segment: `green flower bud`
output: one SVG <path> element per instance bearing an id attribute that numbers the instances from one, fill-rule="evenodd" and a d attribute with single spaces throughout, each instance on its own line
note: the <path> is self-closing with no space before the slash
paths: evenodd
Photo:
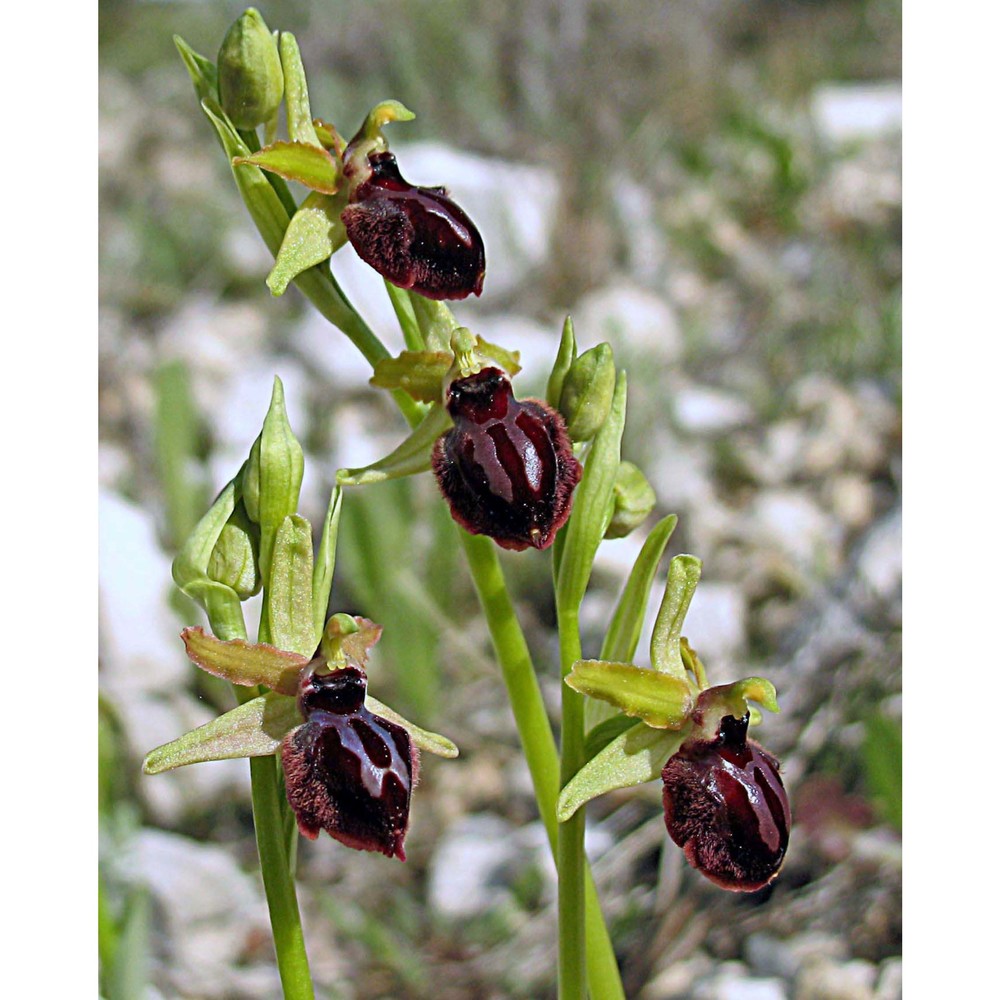
<path id="1" fill-rule="evenodd" d="M 240 18 L 231 26 L 224 39 L 218 55 L 218 79 L 221 105 L 238 129 L 251 130 L 273 118 L 278 111 L 284 92 L 284 74 L 275 40 L 258 11 L 249 7 Z"/>
<path id="2" fill-rule="evenodd" d="M 609 414 L 615 389 L 616 375 L 612 349 L 608 343 L 602 343 L 581 354 L 570 366 L 562 386 L 559 408 L 565 419 L 570 437 L 575 442 L 589 441 L 597 433 Z"/>
<path id="3" fill-rule="evenodd" d="M 241 600 L 246 600 L 258 592 L 262 584 L 258 561 L 258 554 L 260 533 L 258 527 L 249 519 L 242 499 L 236 506 L 222 530 L 209 558 L 207 573 L 209 579 L 230 587 Z"/>
<path id="4" fill-rule="evenodd" d="M 612 539 L 626 536 L 642 524 L 655 507 L 656 499 L 655 493 L 642 471 L 631 462 L 623 461 L 619 465 L 616 475 L 613 496 L 614 507 L 612 517 L 605 534 L 605 538 Z"/>
<path id="5" fill-rule="evenodd" d="M 243 498 L 249 519 L 260 527 L 259 566 L 265 585 L 269 581 L 275 537 L 285 518 L 296 512 L 304 465 L 303 452 L 288 422 L 282 384 L 276 376 L 270 406 L 260 435 L 252 447 L 243 478 Z"/>

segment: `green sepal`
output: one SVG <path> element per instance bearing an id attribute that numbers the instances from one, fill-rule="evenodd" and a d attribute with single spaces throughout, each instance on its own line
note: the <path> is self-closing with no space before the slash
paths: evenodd
<path id="1" fill-rule="evenodd" d="M 653 629 L 650 647 L 650 659 L 654 669 L 682 679 L 688 675 L 681 654 L 681 630 L 701 573 L 701 561 L 692 555 L 678 555 L 671 560 L 665 591 Z"/>
<path id="2" fill-rule="evenodd" d="M 419 402 L 439 403 L 442 397 L 444 380 L 452 366 L 453 356 L 450 351 L 407 351 L 395 357 L 383 359 L 376 364 L 370 382 L 373 386 L 390 390 L 402 389 Z"/>
<path id="3" fill-rule="evenodd" d="M 609 539 L 624 537 L 640 526 L 654 509 L 656 502 L 655 492 L 643 472 L 633 463 L 622 460 L 616 474 L 613 498 L 614 507 L 605 537 Z"/>
<path id="4" fill-rule="evenodd" d="M 257 10 L 249 7 L 231 26 L 225 35 L 218 54 L 218 91 L 220 105 L 237 128 L 250 131 L 274 118 L 280 106 L 285 87 L 282 65 L 275 39 Z"/>
<path id="5" fill-rule="evenodd" d="M 218 87 L 218 72 L 215 64 L 194 50 L 178 35 L 173 35 L 173 41 L 187 69 L 199 100 L 210 99 L 217 102 L 219 98 Z"/>
<path id="6" fill-rule="evenodd" d="M 679 729 L 687 721 L 694 703 L 689 684 L 684 680 L 632 664 L 599 660 L 581 660 L 576 661 L 564 681 L 577 692 L 609 703 L 630 717 L 638 718 L 654 729 Z"/>
<path id="7" fill-rule="evenodd" d="M 577 350 L 573 323 L 571 317 L 567 315 L 563 326 L 560 343 L 552 371 L 548 380 L 546 392 L 546 401 L 554 408 L 558 410 L 566 375 L 577 355 Z"/>
<path id="8" fill-rule="evenodd" d="M 304 722 L 293 698 L 271 692 L 246 702 L 212 721 L 173 740 L 151 751 L 144 760 L 142 769 L 145 774 L 155 774 L 186 765 L 208 761 L 273 755 L 279 751 L 282 740 L 287 733 Z"/>
<path id="9" fill-rule="evenodd" d="M 452 426 L 451 417 L 440 403 L 435 403 L 423 419 L 403 442 L 387 456 L 366 467 L 338 470 L 337 483 L 342 486 L 361 486 L 420 473 L 431 468 L 431 454 L 435 441 Z"/>
<path id="10" fill-rule="evenodd" d="M 234 684 L 245 686 L 262 685 L 284 695 L 293 696 L 297 693 L 299 677 L 303 666 L 309 662 L 310 657 L 262 643 L 253 644 L 241 639 L 222 640 L 206 632 L 200 626 L 185 628 L 181 634 L 188 658 L 198 667 L 208 673 Z"/>
<path id="11" fill-rule="evenodd" d="M 583 475 L 574 497 L 572 514 L 565 529 L 566 537 L 560 560 L 556 589 L 557 604 L 565 612 L 575 613 L 579 608 L 586 590 L 595 556 L 610 519 L 615 476 L 620 460 L 621 440 L 625 423 L 627 384 L 625 372 L 620 372 L 611 408 L 607 419 L 595 437 L 585 461 Z"/>
<path id="12" fill-rule="evenodd" d="M 583 442 L 591 440 L 603 424 L 610 411 L 616 383 L 616 373 L 612 348 L 606 341 L 587 350 L 573 361 L 563 381 L 559 404 L 559 409 L 566 422 L 567 431 L 574 442 Z"/>
<path id="13" fill-rule="evenodd" d="M 260 525 L 261 535 L 259 563 L 265 586 L 269 586 L 273 549 L 277 532 L 286 517 L 296 512 L 304 468 L 303 452 L 288 422 L 282 382 L 275 376 L 271 400 L 261 433 L 253 446 L 243 479 L 243 497 L 250 519 Z"/>
<path id="14" fill-rule="evenodd" d="M 290 180 L 298 182 L 320 194 L 333 195 L 340 189 L 342 178 L 339 165 L 333 156 L 322 147 L 298 140 L 292 141 L 277 141 L 246 157 L 238 157 L 235 162 L 239 164 L 251 164 Z"/>
<path id="15" fill-rule="evenodd" d="M 344 245 L 347 240 L 346 231 L 340 217 L 344 199 L 314 192 L 308 195 L 289 223 L 273 267 L 265 281 L 273 296 L 282 296 L 293 279 L 306 270 L 323 262 Z"/>
<path id="16" fill-rule="evenodd" d="M 557 807 L 557 820 L 562 823 L 573 816 L 579 807 L 594 798 L 611 790 L 635 786 L 660 777 L 664 764 L 680 747 L 687 735 L 688 727 L 676 732 L 654 729 L 640 722 L 636 724 L 617 737 L 580 769 L 561 791 Z"/>
<path id="17" fill-rule="evenodd" d="M 323 530 L 314 563 L 312 587 L 313 621 L 316 636 L 322 635 L 331 593 L 336 557 L 336 550 L 343 495 L 340 486 L 336 485 L 332 491 L 324 522 Z"/>
<path id="18" fill-rule="evenodd" d="M 318 147 L 322 145 L 317 135 L 310 110 L 308 90 L 305 73 L 298 45 L 294 35 L 288 32 L 281 32 L 279 43 L 280 58 L 284 76 L 285 102 L 289 136 L 293 140 Z"/>
<path id="19" fill-rule="evenodd" d="M 261 590 L 262 582 L 258 565 L 259 529 L 248 517 L 244 503 L 241 498 L 235 505 L 233 512 L 223 527 L 209 560 L 207 574 L 210 579 L 232 589 L 241 601 L 248 599 Z"/>
<path id="20" fill-rule="evenodd" d="M 267 593 L 268 620 L 271 639 L 278 648 L 309 656 L 314 652 L 319 640 L 319 633 L 314 630 L 313 603 L 313 555 L 311 526 L 305 518 L 295 514 L 286 517 L 276 533 L 270 577 Z"/>
<path id="21" fill-rule="evenodd" d="M 453 758 L 459 756 L 459 750 L 456 744 L 445 736 L 420 728 L 377 700 L 368 695 L 365 701 L 366 707 L 374 714 L 403 727 L 407 730 L 416 746 L 421 749 L 442 757 Z"/>

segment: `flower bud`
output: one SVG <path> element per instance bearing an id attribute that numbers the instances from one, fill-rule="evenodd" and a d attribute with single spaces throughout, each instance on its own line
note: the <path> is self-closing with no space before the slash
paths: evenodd
<path id="1" fill-rule="evenodd" d="M 376 851 L 405 861 L 403 842 L 408 824 L 411 792 L 417 766 L 416 750 L 405 728 L 371 713 L 364 705 L 367 681 L 364 670 L 352 665 L 328 673 L 316 670 L 326 663 L 319 659 L 308 666 L 301 681 L 297 704 L 306 722 L 285 735 L 281 749 L 287 796 L 302 835 L 315 840 L 322 828 L 335 839 L 354 849 Z"/>
<path id="2" fill-rule="evenodd" d="M 611 519 L 605 533 L 605 538 L 612 539 L 626 536 L 642 524 L 652 511 L 656 503 L 655 493 L 642 471 L 631 462 L 621 461 L 616 474 L 613 495 L 614 508 Z"/>
<path id="3" fill-rule="evenodd" d="M 249 7 L 231 26 L 222 43 L 218 56 L 218 80 L 221 105 L 237 129 L 251 130 L 272 119 L 277 112 L 284 93 L 284 74 L 275 40 L 258 11 Z"/>
<path id="4" fill-rule="evenodd" d="M 485 271 L 485 250 L 480 234 L 465 212 L 447 196 L 445 188 L 414 187 L 401 177 L 394 154 L 378 150 L 367 155 L 360 172 L 349 156 L 345 161 L 345 171 L 351 186 L 350 203 L 341 215 L 349 240 L 361 258 L 391 283 L 432 299 L 463 299 L 472 294 L 481 295 Z"/>
<path id="5" fill-rule="evenodd" d="M 777 874 L 785 857 L 791 821 L 788 799 L 779 774 L 779 761 L 746 736 L 750 713 L 739 719 L 731 715 L 723 716 L 714 739 L 689 738 L 667 762 L 662 771 L 665 823 L 672 840 L 684 850 L 688 862 L 716 885 L 734 891 L 754 891 L 766 886 Z"/>
<path id="6" fill-rule="evenodd" d="M 534 400 L 516 401 L 509 381 L 499 369 L 492 367 L 450 383 L 446 404 L 455 426 L 437 440 L 432 456 L 432 467 L 455 520 L 472 534 L 486 534 L 506 549 L 547 548 L 569 516 L 573 491 L 581 477 L 581 466 L 573 455 L 562 417 L 543 402 Z"/>
<path id="7" fill-rule="evenodd" d="M 567 429 L 571 440 L 579 442 L 588 441 L 597 433 L 609 414 L 616 384 L 616 373 L 612 350 L 609 344 L 602 343 L 586 351 L 574 360 L 565 376 L 560 396 L 559 409 L 566 421 Z"/>
<path id="8" fill-rule="evenodd" d="M 243 602 L 260 590 L 262 582 L 258 565 L 259 529 L 249 520 L 244 503 L 240 499 L 224 526 L 210 556 L 207 573 L 210 579 L 230 587 Z"/>

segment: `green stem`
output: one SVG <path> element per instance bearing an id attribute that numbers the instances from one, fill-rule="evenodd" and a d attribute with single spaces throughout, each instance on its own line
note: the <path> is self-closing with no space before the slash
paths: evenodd
<path id="1" fill-rule="evenodd" d="M 480 603 L 485 615 L 533 783 L 540 814 L 548 835 L 553 856 L 557 858 L 559 829 L 555 811 L 559 788 L 560 760 L 529 650 L 514 609 L 494 545 L 488 538 L 460 531 L 461 540 Z M 601 912 L 595 885 L 585 858 L 581 851 L 584 886 L 583 906 L 587 934 L 586 971 L 591 996 L 596 1000 L 625 1000 L 613 947 Z M 576 956 L 582 972 L 583 948 Z"/>
<path id="2" fill-rule="evenodd" d="M 269 913 L 279 972 L 285 1000 L 315 1000 L 302 929 L 283 816 L 284 799 L 280 782 L 280 760 L 276 757 L 256 757 L 250 759 L 251 789 L 256 842 Z M 241 611 L 238 618 L 214 616 L 209 610 L 209 619 L 213 634 L 224 640 L 248 638 Z M 232 685 L 239 703 L 249 701 L 260 693 L 258 689 Z M 258 639 L 263 642 L 269 640 L 266 623 L 262 623 Z"/>
<path id="3" fill-rule="evenodd" d="M 559 955 L 559 1000 L 581 1000 L 586 996 L 584 975 L 586 948 L 584 893 L 584 864 L 586 859 L 584 847 L 585 810 L 581 808 L 567 821 L 559 825 L 556 858 L 558 873 Z M 584 723 L 583 698 L 564 683 L 562 687 L 562 712 L 560 774 L 560 783 L 563 787 L 577 772 L 584 763 Z M 577 610 L 563 610 L 558 615 L 561 677 L 565 678 L 576 661 L 582 658 Z"/>

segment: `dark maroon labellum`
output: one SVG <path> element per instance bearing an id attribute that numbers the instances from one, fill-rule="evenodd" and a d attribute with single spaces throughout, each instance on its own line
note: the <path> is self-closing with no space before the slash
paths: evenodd
<path id="1" fill-rule="evenodd" d="M 724 716 L 715 740 L 689 739 L 665 765 L 662 774 L 664 784 L 663 799 L 667 829 L 674 842 L 683 849 L 689 863 L 719 887 L 735 891 L 757 891 L 777 876 L 787 849 L 790 824 L 790 806 L 779 773 L 779 761 L 746 736 L 749 714 L 740 719 Z"/>
<path id="2" fill-rule="evenodd" d="M 405 729 L 369 712 L 364 705 L 367 678 L 362 669 L 351 666 L 328 673 L 308 672 L 301 683 L 297 705 L 307 721 L 286 735 L 281 750 L 287 796 L 302 835 L 315 840 L 321 829 L 351 848 L 374 851 L 405 861 L 403 843 L 408 823 L 411 791 L 416 771 L 416 752 Z"/>
<path id="3" fill-rule="evenodd" d="M 453 381 L 448 391 L 447 408 L 456 425 L 437 440 L 432 456 L 434 473 L 456 521 L 472 534 L 486 534 L 506 549 L 547 548 L 570 515 L 572 492 L 580 480 L 581 466 L 574 456 L 562 417 L 542 401 L 514 399 L 510 382 L 498 368 L 486 368 L 477 374 Z"/>
<path id="4" fill-rule="evenodd" d="M 368 161 L 373 173 L 352 192 L 350 203 L 341 215 L 349 240 L 361 258 L 391 283 L 433 299 L 462 299 L 471 294 L 481 295 L 485 271 L 485 250 L 480 234 L 465 212 L 447 196 L 445 188 L 414 187 L 401 177 L 394 154 L 388 152 L 369 154 Z"/>

